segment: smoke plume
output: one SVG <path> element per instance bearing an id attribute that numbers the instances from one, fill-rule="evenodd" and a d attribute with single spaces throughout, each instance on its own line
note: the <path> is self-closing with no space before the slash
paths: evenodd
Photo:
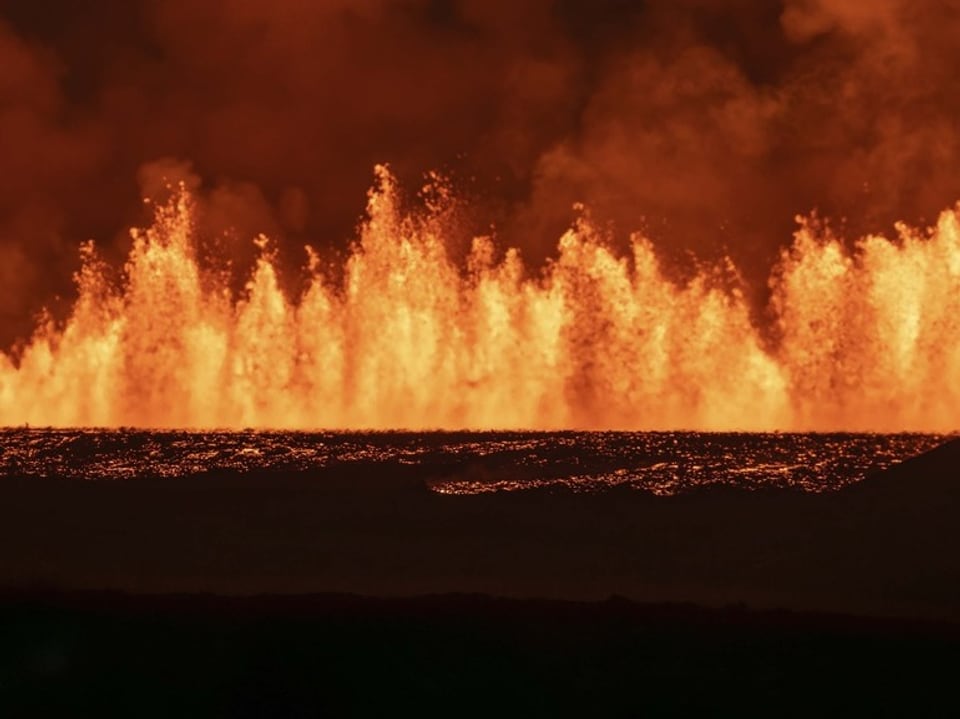
<path id="1" fill-rule="evenodd" d="M 536 263 L 552 254 L 579 201 L 611 229 L 614 243 L 641 229 L 666 259 L 730 257 L 759 288 L 795 227 L 794 216 L 816 210 L 850 236 L 888 230 L 895 220 L 926 224 L 960 198 L 960 49 L 960 4 L 955 0 L 649 0 L 642 2 L 579 0 L 290 0 L 269 3 L 261 0 L 108 0 L 98 3 L 0 1 L 0 348 L 28 336 L 42 307 L 56 311 L 71 300 L 78 243 L 93 236 L 106 260 L 120 264 L 131 246 L 127 228 L 150 217 L 142 202 L 181 180 L 198 193 L 200 235 L 210 253 L 243 268 L 255 260 L 252 238 L 261 232 L 275 238 L 281 262 L 293 272 L 304 263 L 303 244 L 343 252 L 354 235 L 375 163 L 387 162 L 412 197 L 430 169 L 449 175 L 464 204 L 457 221 L 464 236 L 493 233 Z"/>

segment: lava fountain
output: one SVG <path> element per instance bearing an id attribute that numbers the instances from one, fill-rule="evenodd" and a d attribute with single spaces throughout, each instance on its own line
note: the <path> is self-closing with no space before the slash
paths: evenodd
<path id="1" fill-rule="evenodd" d="M 616 253 L 585 216 L 560 238 L 557 255 L 540 273 L 527 270 L 515 248 L 500 254 L 491 238 L 476 238 L 463 268 L 450 259 L 438 211 L 402 212 L 394 178 L 380 166 L 358 239 L 336 281 L 319 271 L 320 258 L 308 247 L 310 278 L 302 295 L 290 300 L 281 289 L 269 239 L 256 239 L 261 252 L 243 293 L 234 297 L 226 280 L 204 271 L 195 254 L 192 197 L 183 189 L 157 211 L 152 227 L 132 231 L 134 241 L 120 287 L 115 287 L 92 242 L 83 245 L 76 303 L 64 324 L 43 320 L 29 343 L 16 353 L 0 353 L 0 425 L 330 429 L 445 428 L 953 431 L 960 425 L 960 207 L 943 212 L 934 229 L 923 232 L 899 225 L 897 239 L 869 236 L 850 248 L 816 224 L 803 222 L 771 278 L 776 341 L 766 341 L 750 320 L 749 309 L 728 268 L 702 272 L 684 285 L 666 279 L 650 241 L 634 234 L 628 254 Z"/>

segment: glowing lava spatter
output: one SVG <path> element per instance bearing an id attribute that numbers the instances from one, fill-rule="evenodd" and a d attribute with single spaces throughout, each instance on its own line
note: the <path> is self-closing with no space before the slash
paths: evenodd
<path id="1" fill-rule="evenodd" d="M 616 254 L 585 218 L 561 238 L 557 257 L 539 274 L 530 274 L 512 248 L 498 262 L 492 240 L 476 239 L 463 270 L 450 261 L 436 211 L 417 215 L 400 212 L 394 179 L 378 167 L 378 185 L 369 195 L 368 215 L 339 282 L 323 277 L 312 254 L 310 281 L 304 294 L 292 302 L 281 290 L 267 241 L 260 237 L 261 254 L 242 298 L 232 299 L 227 285 L 204 276 L 193 249 L 191 196 L 182 191 L 158 211 L 152 228 L 135 232 L 122 290 L 113 290 L 91 244 L 83 245 L 78 300 L 64 326 L 45 321 L 17 358 L 0 353 L 0 425 L 333 428 L 556 428 L 951 431 L 960 426 L 960 208 L 944 212 L 929 235 L 901 227 L 898 241 L 868 236 L 850 253 L 832 236 L 803 223 L 771 279 L 779 340 L 773 350 L 764 345 L 739 292 L 722 289 L 704 273 L 682 287 L 665 279 L 650 241 L 635 235 L 629 257 Z"/>

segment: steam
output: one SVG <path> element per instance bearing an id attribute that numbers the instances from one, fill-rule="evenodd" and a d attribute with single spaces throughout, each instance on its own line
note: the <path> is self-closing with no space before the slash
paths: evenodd
<path id="1" fill-rule="evenodd" d="M 571 204 L 586 202 L 599 224 L 612 223 L 615 246 L 627 252 L 630 232 L 643 230 L 668 266 L 692 255 L 711 262 L 729 254 L 753 288 L 762 288 L 800 214 L 816 209 L 851 237 L 889 230 L 895 220 L 928 225 L 960 196 L 960 140 L 956 119 L 960 114 L 960 14 L 954 0 L 788 0 L 781 3 L 744 0 L 652 0 L 648 2 L 423 0 L 294 2 L 114 0 L 90 8 L 67 4 L 54 16 L 30 3 L 6 3 L 0 26 L 0 347 L 28 337 L 44 305 L 63 318 L 71 304 L 78 242 L 95 236 L 105 260 L 119 267 L 131 247 L 126 227 L 150 221 L 141 198 L 162 195 L 165 182 L 185 180 L 199 203 L 198 250 L 203 261 L 230 262 L 241 282 L 257 261 L 249 239 L 262 232 L 275 239 L 280 283 L 286 287 L 303 263 L 300 246 L 344 252 L 363 212 L 362 198 L 373 163 L 389 162 L 405 188 L 434 167 L 452 176 L 470 208 L 459 216 L 463 238 L 491 232 L 536 264 L 547 258 L 572 219 Z M 765 307 L 769 297 L 757 289 L 749 299 L 754 309 Z"/>

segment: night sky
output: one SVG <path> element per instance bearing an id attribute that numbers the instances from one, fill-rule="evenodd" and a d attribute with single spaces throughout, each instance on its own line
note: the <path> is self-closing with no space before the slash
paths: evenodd
<path id="1" fill-rule="evenodd" d="M 108 258 L 119 264 L 130 246 L 126 227 L 150 220 L 140 198 L 158 193 L 166 179 L 184 179 L 200 196 L 199 230 L 241 267 L 255 254 L 250 238 L 261 231 L 279 239 L 281 260 L 291 269 L 303 265 L 303 243 L 343 250 L 361 217 L 374 163 L 387 161 L 412 195 L 432 168 L 447 174 L 464 199 L 460 232 L 491 232 L 535 262 L 549 256 L 579 200 L 623 242 L 633 229 L 648 232 L 665 257 L 714 259 L 727 252 L 760 290 L 780 247 L 789 242 L 795 215 L 817 210 L 848 234 L 890 230 L 895 219 L 923 225 L 960 198 L 960 2 L 953 0 L 657 0 L 638 2 L 582 0 L 273 0 L 105 0 L 100 2 L 0 0 L 0 348 L 30 333 L 41 306 L 68 307 L 79 241 L 95 237 Z"/>

